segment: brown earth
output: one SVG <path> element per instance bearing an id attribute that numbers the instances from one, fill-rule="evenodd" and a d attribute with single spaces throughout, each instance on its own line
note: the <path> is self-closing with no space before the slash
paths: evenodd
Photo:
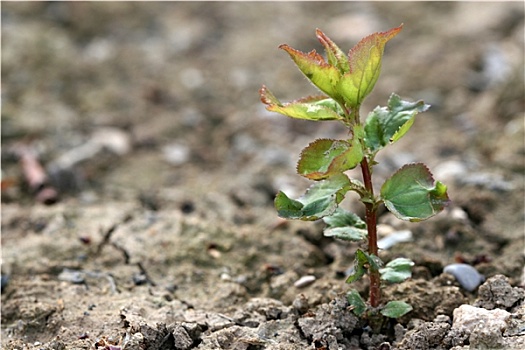
<path id="1" fill-rule="evenodd" d="M 2 349 L 433 349 L 520 348 L 525 347 L 524 260 L 524 6 L 522 2 L 226 2 L 110 3 L 88 2 L 28 3 L 2 2 Z M 405 24 L 403 31 L 387 45 L 381 77 L 361 112 L 384 104 L 392 91 L 408 99 L 423 99 L 433 107 L 419 117 L 407 137 L 381 153 L 374 173 L 378 185 L 405 162 L 424 161 L 438 179 L 448 184 L 452 205 L 438 216 L 418 224 L 395 221 L 387 211 L 381 212 L 381 233 L 410 229 L 414 238 L 380 253 L 385 262 L 402 255 L 415 261 L 412 280 L 384 287 L 384 300 L 407 300 L 415 310 L 383 325 L 381 334 L 374 334 L 365 320 L 358 319 L 350 310 L 344 294 L 352 287 L 367 295 L 367 280 L 351 286 L 343 283 L 357 245 L 322 237 L 322 223 L 282 221 L 276 214 L 272 200 L 279 189 L 298 197 L 310 183 L 294 173 L 297 156 L 302 148 L 318 137 L 344 138 L 346 132 L 336 123 L 321 124 L 290 119 L 264 111 L 257 92 L 263 83 L 284 101 L 315 93 L 278 45 L 284 43 L 301 50 L 322 49 L 315 38 L 315 28 L 320 28 L 343 48 L 350 48 L 364 35 Z M 57 203 L 46 206 L 24 178 L 20 160 L 20 148 L 38 156 L 59 196 Z M 455 328 L 461 304 L 510 312 L 504 327 L 488 322 L 485 328 Z M 488 280 L 473 292 L 466 292 L 451 275 L 443 273 L 444 266 L 460 261 L 472 264 Z M 350 196 L 341 204 L 363 214 L 357 199 Z M 313 283 L 297 286 L 296 281 L 307 275 L 316 277 Z"/>

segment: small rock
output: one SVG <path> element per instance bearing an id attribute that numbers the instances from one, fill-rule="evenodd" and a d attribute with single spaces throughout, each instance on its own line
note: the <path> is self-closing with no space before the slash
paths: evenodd
<path id="1" fill-rule="evenodd" d="M 251 348 L 262 348 L 267 342 L 258 336 L 256 329 L 234 325 L 232 326 L 212 332 L 208 332 L 202 337 L 202 341 L 198 348 L 207 349 L 224 349 L 247 350 Z"/>
<path id="2" fill-rule="evenodd" d="M 451 320 L 449 316 L 447 315 L 437 315 L 433 321 L 433 322 L 438 323 L 451 323 Z"/>
<path id="3" fill-rule="evenodd" d="M 450 213 L 450 217 L 454 220 L 465 222 L 469 221 L 468 220 L 468 214 L 462 209 L 458 207 L 455 207 L 451 209 Z"/>
<path id="4" fill-rule="evenodd" d="M 243 309 L 247 311 L 252 313 L 256 313 L 264 316 L 266 320 L 275 319 L 279 319 L 287 317 L 289 313 L 289 307 L 283 305 L 283 303 L 277 300 L 270 298 L 251 298 L 245 305 Z"/>
<path id="5" fill-rule="evenodd" d="M 189 322 L 182 322 L 182 328 L 183 326 L 189 336 L 194 340 L 198 340 L 202 332 L 202 330 L 200 326 L 198 324 Z"/>
<path id="6" fill-rule="evenodd" d="M 478 294 L 478 298 L 474 305 L 478 307 L 482 307 L 491 310 L 497 308 L 501 308 L 505 309 L 510 308 L 520 300 L 525 298 L 525 294 L 524 290 L 517 287 L 512 287 L 509 283 L 507 277 L 500 275 L 495 275 L 487 280 L 484 284 L 479 287 Z"/>
<path id="7" fill-rule="evenodd" d="M 201 311 L 202 310 L 187 310 L 184 315 L 185 322 L 190 323 L 195 323 L 198 325 L 206 328 L 213 332 L 226 328 L 230 327 L 234 325 L 234 323 L 232 319 L 224 315 L 217 313 Z"/>
<path id="8" fill-rule="evenodd" d="M 444 162 L 437 166 L 433 170 L 434 176 L 437 178 L 442 179 L 442 181 L 447 181 L 451 182 L 455 181 L 459 179 L 466 174 L 467 170 L 468 170 L 466 166 L 463 162 L 456 160 L 450 160 Z"/>
<path id="9" fill-rule="evenodd" d="M 107 149 L 113 153 L 121 156 L 126 154 L 130 152 L 131 148 L 131 141 L 130 137 L 127 132 L 124 131 L 117 128 L 105 127 L 97 130 L 93 135 L 90 141 L 103 147 Z"/>
<path id="10" fill-rule="evenodd" d="M 173 143 L 163 147 L 162 151 L 164 156 L 165 160 L 174 165 L 180 165 L 185 163 L 189 160 L 190 156 L 190 150 L 188 146 L 181 144 L 177 143 Z"/>
<path id="11" fill-rule="evenodd" d="M 126 336 L 123 342 L 122 350 L 129 350 L 136 349 L 140 348 L 143 344 L 144 340 L 144 336 L 139 332 L 133 334 L 127 333 L 126 332 Z"/>
<path id="12" fill-rule="evenodd" d="M 504 179 L 502 175 L 484 172 L 479 172 L 470 174 L 459 179 L 460 184 L 465 185 L 471 185 L 485 188 L 492 191 L 499 192 L 505 192 L 512 191 L 515 187 L 513 183 Z"/>
<path id="13" fill-rule="evenodd" d="M 471 305 L 464 304 L 453 311 L 453 321 L 452 328 L 464 328 L 468 331 L 472 331 L 478 325 L 482 322 L 493 325 L 497 324 L 502 327 L 506 324 L 506 320 L 512 315 L 508 312 L 500 309 L 491 310 L 487 310 L 483 308 L 479 308 Z"/>
<path id="14" fill-rule="evenodd" d="M 507 320 L 512 316 L 509 312 L 500 309 L 488 310 L 465 304 L 454 310 L 453 315 L 453 320 L 452 329 L 463 330 L 466 334 L 470 334 L 469 341 L 471 348 L 480 349 L 501 348 L 503 345 L 503 332 L 507 326 Z"/>
<path id="15" fill-rule="evenodd" d="M 66 281 L 75 284 L 81 284 L 85 283 L 85 275 L 83 272 L 71 270 L 66 268 L 58 275 L 58 279 L 62 281 Z"/>
<path id="16" fill-rule="evenodd" d="M 232 278 L 228 273 L 224 272 L 220 274 L 220 279 L 224 281 L 231 281 L 232 279 Z"/>
<path id="17" fill-rule="evenodd" d="M 324 345 L 326 349 L 331 349 L 344 348 L 340 345 L 346 340 L 346 335 L 351 333 L 356 326 L 359 320 L 353 313 L 347 310 L 349 304 L 345 297 L 337 297 L 328 304 L 321 304 L 311 313 L 299 318 L 297 322 L 299 328 L 306 338 L 311 340 L 316 339 L 320 340 L 320 345 Z M 329 341 L 332 347 L 328 347 L 328 337 L 330 335 L 339 343 L 337 347 L 334 347 L 333 341 Z"/>
<path id="18" fill-rule="evenodd" d="M 1 289 L 1 291 L 2 293 L 7 286 L 9 282 L 9 276 L 7 275 L 2 274 L 1 277 L 1 285 L 0 283 Z"/>
<path id="19" fill-rule="evenodd" d="M 478 272 L 475 268 L 470 265 L 466 264 L 450 264 L 445 267 L 443 271 L 452 275 L 453 275 L 462 287 L 464 289 L 470 292 L 474 291 L 486 278 Z"/>
<path id="20" fill-rule="evenodd" d="M 292 304 L 292 305 L 299 313 L 303 314 L 307 311 L 308 311 L 309 306 L 308 302 L 308 298 L 303 294 L 299 294 L 294 300 Z"/>
<path id="21" fill-rule="evenodd" d="M 307 286 L 313 283 L 316 279 L 316 277 L 312 275 L 307 275 L 303 276 L 293 284 L 297 288 L 302 288 Z"/>
<path id="22" fill-rule="evenodd" d="M 412 232 L 409 230 L 402 230 L 400 231 L 396 231 L 391 233 L 387 236 L 381 239 L 377 242 L 378 248 L 381 249 L 385 250 L 390 248 L 399 243 L 412 241 L 413 237 Z"/>
<path id="23" fill-rule="evenodd" d="M 135 273 L 137 274 L 133 274 L 132 279 L 135 285 L 137 286 L 144 285 L 148 283 L 148 279 L 146 275 L 142 273 Z"/>
<path id="24" fill-rule="evenodd" d="M 450 324 L 443 322 L 423 322 L 418 324 L 411 330 L 407 331 L 403 339 L 399 345 L 399 349 L 418 349 L 422 348 L 427 349 L 438 349 L 450 328 Z"/>
<path id="25" fill-rule="evenodd" d="M 188 333 L 184 327 L 180 325 L 176 325 L 178 326 L 175 326 L 172 332 L 174 339 L 174 344 L 176 349 L 186 350 L 191 348 L 193 344 L 193 340 Z"/>
<path id="26" fill-rule="evenodd" d="M 98 129 L 87 142 L 69 150 L 62 154 L 49 165 L 50 171 L 55 172 L 72 168 L 77 164 L 83 161 L 91 159 L 98 155 L 104 148 L 119 156 L 122 156 L 128 153 L 131 149 L 131 141 L 129 135 L 124 131 L 112 127 Z"/>

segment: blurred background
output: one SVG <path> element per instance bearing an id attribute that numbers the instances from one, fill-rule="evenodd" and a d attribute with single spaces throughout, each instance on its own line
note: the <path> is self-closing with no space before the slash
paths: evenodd
<path id="1" fill-rule="evenodd" d="M 308 183 L 294 174 L 295 162 L 301 149 L 317 137 L 344 137 L 346 131 L 336 123 L 301 122 L 266 112 L 259 100 L 258 90 L 264 83 L 283 101 L 317 93 L 278 45 L 285 43 L 302 51 L 323 50 L 314 33 L 319 27 L 345 51 L 366 35 L 405 23 L 402 32 L 386 46 L 382 75 L 362 109 L 363 118 L 376 105 L 384 105 L 392 91 L 408 99 L 423 99 L 433 107 L 419 118 L 409 136 L 384 155 L 385 163 L 378 168 L 378 182 L 406 161 L 423 161 L 438 170 L 448 180 L 488 167 L 497 173 L 502 166 L 513 174 L 523 171 L 523 25 L 524 3 L 517 2 L 291 2 L 7 2 L 2 4 L 2 201 L 34 201 L 35 189 L 24 180 L 21 153 L 35 155 L 60 197 L 92 202 L 105 198 L 135 198 L 145 193 L 166 192 L 166 188 L 187 189 L 196 192 L 228 192 L 243 185 L 260 194 L 263 205 L 268 205 L 278 187 L 300 194 Z"/>

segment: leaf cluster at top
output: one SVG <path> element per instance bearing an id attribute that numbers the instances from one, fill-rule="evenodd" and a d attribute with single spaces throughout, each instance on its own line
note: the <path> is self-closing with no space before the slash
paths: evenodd
<path id="1" fill-rule="evenodd" d="M 317 37 L 325 49 L 326 59 L 314 50 L 305 54 L 284 44 L 279 47 L 286 51 L 303 74 L 326 95 L 309 96 L 287 103 L 281 103 L 265 85 L 260 89 L 261 101 L 267 105 L 267 109 L 289 117 L 313 121 L 338 120 L 351 129 L 351 139 L 345 140 L 319 139 L 311 143 L 302 151 L 297 166 L 298 174 L 319 183 L 311 187 L 305 195 L 296 200 L 290 199 L 281 191 L 275 201 L 279 215 L 291 219 L 315 220 L 334 214 L 338 205 L 348 191 L 356 191 L 363 200 L 377 204 L 384 202 L 387 208 L 400 219 L 414 221 L 427 219 L 443 209 L 448 202 L 446 187 L 440 181 L 435 182 L 427 168 L 422 164 L 413 164 L 401 169 L 385 182 L 378 197 L 371 198 L 370 190 L 357 181 L 348 179 L 345 173 L 361 164 L 365 158 L 372 164 L 378 151 L 402 138 L 414 123 L 416 115 L 427 110 L 430 106 L 421 101 L 412 102 L 403 100 L 396 94 L 391 94 L 386 107 L 376 107 L 368 115 L 363 125 L 360 121 L 358 110 L 365 97 L 371 92 L 379 76 L 385 44 L 402 30 L 402 25 L 383 32 L 374 33 L 362 39 L 346 55 L 322 30 L 316 29 Z M 360 237 L 360 227 L 353 226 L 356 230 L 351 232 L 338 228 L 325 231 L 330 235 L 344 239 Z"/>

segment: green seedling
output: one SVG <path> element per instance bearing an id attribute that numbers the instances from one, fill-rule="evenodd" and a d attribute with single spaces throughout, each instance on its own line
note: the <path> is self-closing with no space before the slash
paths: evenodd
<path id="1" fill-rule="evenodd" d="M 400 257 L 385 265 L 378 256 L 377 235 L 377 211 L 382 204 L 399 219 L 414 222 L 428 219 L 444 209 L 449 201 L 446 186 L 433 178 L 427 167 L 421 163 L 414 163 L 403 166 L 384 182 L 377 195 L 372 185 L 372 176 L 377 153 L 385 147 L 398 141 L 410 130 L 417 114 L 426 111 L 430 106 L 421 101 L 413 102 L 403 100 L 396 94 L 391 94 L 386 107 L 376 107 L 361 121 L 360 106 L 373 89 L 380 73 L 383 54 L 386 43 L 401 31 L 402 25 L 384 32 L 378 32 L 364 38 L 346 54 L 318 28 L 316 34 L 326 53 L 326 59 L 314 50 L 308 53 L 296 50 L 285 44 L 278 47 L 287 52 L 300 70 L 323 94 L 305 97 L 288 103 L 281 103 L 264 84 L 260 91 L 261 100 L 268 110 L 290 117 L 312 121 L 340 121 L 349 131 L 349 138 L 344 140 L 318 139 L 311 143 L 302 151 L 297 166 L 298 174 L 316 182 L 299 199 L 291 199 L 281 191 L 275 197 L 275 205 L 279 216 L 287 219 L 314 220 L 322 219 L 326 225 L 323 235 L 347 241 L 368 241 L 368 250 L 358 249 L 355 254 L 354 269 L 346 281 L 350 283 L 358 280 L 367 274 L 370 280 L 369 305 L 365 303 L 357 291 L 352 290 L 346 295 L 356 315 L 376 315 L 379 311 L 383 316 L 395 318 L 402 316 L 412 309 L 410 305 L 400 301 L 391 301 L 385 305 L 381 302 L 381 282 L 398 283 L 411 277 L 412 260 Z M 338 206 L 349 191 L 355 191 L 366 208 L 364 221 L 357 215 Z M 349 178 L 345 172 L 360 166 L 363 181 Z"/>

